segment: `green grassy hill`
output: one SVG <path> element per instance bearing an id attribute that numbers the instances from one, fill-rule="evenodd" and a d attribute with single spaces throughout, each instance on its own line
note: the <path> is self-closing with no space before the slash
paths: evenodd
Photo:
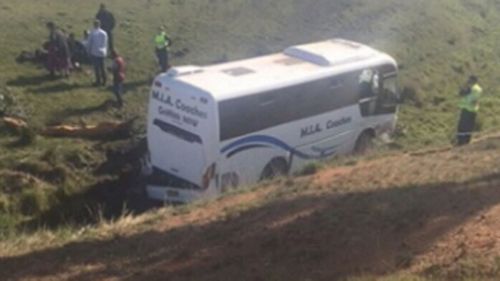
<path id="1" fill-rule="evenodd" d="M 258 1 L 226 1 L 218 0 L 203 2 L 191 0 L 145 1 L 107 1 L 118 18 L 117 45 L 128 61 L 129 91 L 127 99 L 130 105 L 124 113 L 110 112 L 92 112 L 86 116 L 89 120 L 133 114 L 143 116 L 147 85 L 154 75 L 154 58 L 151 39 L 159 25 L 165 24 L 174 42 L 174 64 L 205 64 L 265 54 L 281 50 L 290 45 L 335 37 L 345 37 L 375 46 L 395 56 L 402 66 L 402 85 L 417 90 L 417 104 L 423 108 L 404 107 L 401 116 L 403 125 L 409 129 L 405 144 L 415 144 L 443 142 L 452 130 L 457 88 L 470 72 L 481 75 L 487 93 L 493 96 L 498 86 L 495 69 L 498 58 L 497 36 L 498 8 L 496 2 L 476 0 L 458 2 L 449 0 L 436 2 L 418 1 L 406 2 L 386 0 L 375 3 L 367 0 L 353 1 L 339 1 L 317 0 L 312 4 L 289 0 L 276 0 L 271 4 Z M 92 76 L 83 74 L 66 81 L 46 83 L 41 77 L 44 73 L 31 67 L 15 65 L 13 58 L 23 49 L 36 49 L 46 37 L 45 23 L 51 19 L 68 31 L 80 35 L 83 29 L 90 27 L 99 1 L 88 1 L 73 5 L 57 0 L 37 2 L 22 0 L 15 3 L 5 4 L 0 8 L 3 40 L 0 62 L 1 80 L 9 86 L 29 114 L 30 121 L 40 126 L 50 122 L 82 117 L 62 112 L 66 109 L 85 109 L 100 103 L 111 96 L 88 87 Z M 485 102 L 485 116 L 493 118 L 484 118 L 485 127 L 498 124 L 491 103 Z M 436 114 L 444 112 L 449 113 L 443 116 Z"/>
<path id="2" fill-rule="evenodd" d="M 500 20 L 500 4 L 491 0 L 398 1 L 394 0 L 318 0 L 312 1 L 278 0 L 270 1 L 230 0 L 110 0 L 106 2 L 117 18 L 116 45 L 128 63 L 125 106 L 121 111 L 107 104 L 113 97 L 109 90 L 92 88 L 92 73 L 87 70 L 72 75 L 69 79 L 49 80 L 44 70 L 30 64 L 15 64 L 15 58 L 21 51 L 38 49 L 47 37 L 46 22 L 53 21 L 66 30 L 78 35 L 90 27 L 100 1 L 20 0 L 0 3 L 0 91 L 9 105 L 8 112 L 25 117 L 32 130 L 22 133 L 27 144 L 19 143 L 19 136 L 4 128 L 0 132 L 0 233 L 8 239 L 23 229 L 30 230 L 41 225 L 59 226 L 90 222 L 99 217 L 118 213 L 124 203 L 142 205 L 134 201 L 139 191 L 129 188 L 136 186 L 133 162 L 137 155 L 135 149 L 144 131 L 149 84 L 156 73 L 152 39 L 159 25 L 165 24 L 174 42 L 172 49 L 173 65 L 190 64 L 202 65 L 272 53 L 291 45 L 337 37 L 355 40 L 374 46 L 396 57 L 401 67 L 401 84 L 406 100 L 401 109 L 396 141 L 403 150 L 449 143 L 454 131 L 457 114 L 457 90 L 471 72 L 481 77 L 485 92 L 480 119 L 482 132 L 500 128 L 500 111 L 496 94 L 500 87 L 497 66 L 500 62 L 500 33 L 497 27 Z M 52 124 L 90 124 L 110 120 L 121 121 L 138 118 L 131 138 L 108 141 L 99 140 L 59 139 L 37 137 L 32 142 L 32 133 Z"/>

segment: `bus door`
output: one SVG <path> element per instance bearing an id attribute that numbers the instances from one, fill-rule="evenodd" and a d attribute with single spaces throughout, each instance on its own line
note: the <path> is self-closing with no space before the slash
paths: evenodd
<path id="1" fill-rule="evenodd" d="M 376 110 L 375 113 L 378 115 L 395 114 L 397 110 L 399 102 L 398 85 L 397 79 L 397 75 L 394 71 L 394 73 L 388 73 L 384 74 L 382 80 L 379 94 L 378 94 Z"/>
<path id="2" fill-rule="evenodd" d="M 398 104 L 397 75 L 396 69 L 393 65 L 392 68 L 386 67 L 366 69 L 361 72 L 359 79 L 359 104 L 361 115 L 364 117 L 392 114 L 396 113 Z"/>

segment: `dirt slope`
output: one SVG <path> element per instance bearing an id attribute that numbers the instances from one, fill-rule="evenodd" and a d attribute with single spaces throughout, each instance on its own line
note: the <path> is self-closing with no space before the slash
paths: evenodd
<path id="1" fill-rule="evenodd" d="M 17 255 L 0 251 L 0 269 L 4 280 L 294 280 L 336 280 L 361 276 L 391 276 L 395 274 L 413 274 L 437 280 L 460 280 L 470 277 L 495 280 L 499 267 L 498 262 L 500 230 L 500 151 L 497 139 L 490 139 L 466 148 L 426 154 L 401 154 L 368 161 L 360 161 L 356 165 L 326 168 L 314 176 L 278 181 L 256 189 L 190 208 L 182 207 L 178 211 L 162 217 L 156 223 L 140 227 L 131 225 L 129 230 L 104 238 L 81 239 L 65 245 Z"/>

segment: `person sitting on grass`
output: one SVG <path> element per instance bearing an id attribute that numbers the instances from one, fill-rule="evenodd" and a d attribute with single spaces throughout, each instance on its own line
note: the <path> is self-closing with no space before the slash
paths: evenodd
<path id="1" fill-rule="evenodd" d="M 68 42 L 68 44 L 71 55 L 71 61 L 75 69 L 79 69 L 81 68 L 81 64 L 86 63 L 89 61 L 86 48 L 80 41 L 76 40 L 74 32 L 69 35 Z"/>
<path id="2" fill-rule="evenodd" d="M 124 59 L 120 56 L 116 50 L 112 50 L 111 53 L 111 57 L 113 61 L 111 69 L 110 69 L 112 73 L 113 77 L 113 92 L 117 98 L 118 106 L 121 107 L 123 106 L 123 101 L 122 97 L 123 93 L 123 85 L 125 78 L 125 63 Z"/>

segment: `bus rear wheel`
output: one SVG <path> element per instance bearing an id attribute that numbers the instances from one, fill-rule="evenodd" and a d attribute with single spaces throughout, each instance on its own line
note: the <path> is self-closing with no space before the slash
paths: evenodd
<path id="1" fill-rule="evenodd" d="M 360 136 L 356 142 L 354 150 L 354 154 L 357 155 L 362 155 L 366 154 L 370 152 L 374 149 L 374 136 L 371 132 L 367 131 L 364 131 Z"/>
<path id="2" fill-rule="evenodd" d="M 267 180 L 282 176 L 286 176 L 288 172 L 288 165 L 286 161 L 284 159 L 280 158 L 275 158 L 266 165 L 263 171 L 261 176 L 261 180 Z"/>

